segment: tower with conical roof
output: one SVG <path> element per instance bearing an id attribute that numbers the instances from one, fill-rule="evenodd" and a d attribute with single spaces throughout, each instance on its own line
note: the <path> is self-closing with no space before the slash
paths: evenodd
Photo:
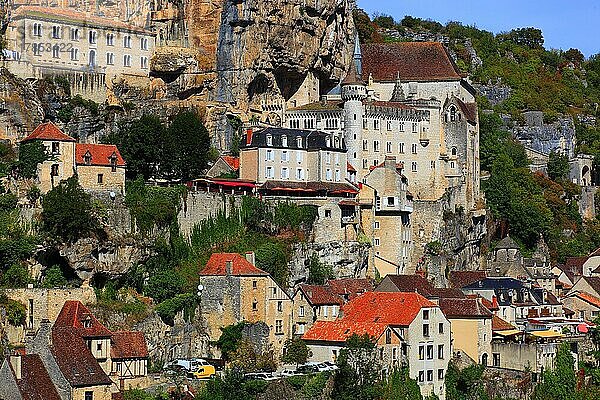
<path id="1" fill-rule="evenodd" d="M 363 102 L 367 97 L 367 91 L 366 86 L 357 70 L 357 65 L 352 61 L 348 74 L 341 84 L 341 96 L 344 103 L 344 122 L 345 140 L 348 152 L 348 161 L 356 170 L 363 167 L 358 164 L 360 155 L 359 148 L 359 144 L 362 139 L 362 127 L 364 112 Z"/>

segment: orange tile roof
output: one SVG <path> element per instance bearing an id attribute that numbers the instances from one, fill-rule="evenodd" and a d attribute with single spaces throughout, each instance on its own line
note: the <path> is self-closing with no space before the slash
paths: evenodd
<path id="1" fill-rule="evenodd" d="M 600 308 L 600 298 L 597 297 L 586 292 L 577 292 L 575 296 L 582 300 L 587 302 L 599 308 Z"/>
<path id="2" fill-rule="evenodd" d="M 492 331 L 502 331 L 515 329 L 515 326 L 514 326 L 501 318 L 495 315 L 492 318 Z"/>
<path id="3" fill-rule="evenodd" d="M 371 76 L 375 81 L 396 81 L 398 76 L 402 82 L 445 81 L 456 81 L 461 79 L 461 74 L 442 44 L 437 42 L 405 42 L 401 43 L 379 43 L 362 45 L 363 67 L 362 75 L 367 78 Z"/>
<path id="4" fill-rule="evenodd" d="M 231 261 L 231 270 L 230 274 L 236 276 L 268 276 L 268 273 L 256 267 L 249 262 L 244 257 L 237 253 L 216 253 L 212 254 L 205 267 L 200 273 L 201 276 L 211 276 L 215 275 L 220 276 L 227 276 L 227 263 Z"/>
<path id="5" fill-rule="evenodd" d="M 88 308 L 79 301 L 71 300 L 66 301 L 57 318 L 53 328 L 74 328 L 77 333 L 82 337 L 110 337 L 112 333 L 102 324 L 98 321 Z"/>
<path id="6" fill-rule="evenodd" d="M 111 340 L 111 359 L 137 358 L 144 358 L 148 357 L 148 348 L 143 333 L 138 331 L 118 331 L 112 333 Z"/>
<path id="7" fill-rule="evenodd" d="M 356 170 L 348 161 L 347 163 L 347 171 L 350 172 L 356 172 Z"/>
<path id="8" fill-rule="evenodd" d="M 353 321 L 338 320 L 336 321 L 317 321 L 302 337 L 303 340 L 316 341 L 341 342 L 345 342 L 348 338 L 354 334 L 361 335 L 367 334 L 372 337 L 379 338 L 385 331 L 388 325 L 381 323 L 368 323 Z"/>
<path id="9" fill-rule="evenodd" d="M 102 27 L 135 32 L 153 35 L 153 33 L 137 26 L 129 25 L 121 21 L 101 17 L 94 15 L 56 7 L 28 6 L 19 6 L 13 13 L 12 19 L 25 18 L 23 17 L 38 18 L 48 20 L 59 20 L 72 23 L 79 23 L 88 26 Z"/>
<path id="10" fill-rule="evenodd" d="M 365 323 L 382 323 L 397 326 L 408 326 L 415 318 L 422 308 L 439 307 L 418 293 L 394 292 L 367 292 L 352 300 L 342 307 L 344 320 Z"/>
<path id="11" fill-rule="evenodd" d="M 64 133 L 52 122 L 47 122 L 39 125 L 32 133 L 22 140 L 23 142 L 33 140 L 42 140 L 65 141 L 76 141 L 75 139 Z"/>
<path id="12" fill-rule="evenodd" d="M 221 156 L 222 159 L 235 171 L 239 170 L 240 161 L 239 157 L 229 156 Z"/>
<path id="13" fill-rule="evenodd" d="M 111 159 L 114 155 L 116 159 L 116 165 L 121 167 L 126 165 L 126 164 L 119 151 L 115 145 L 101 144 L 93 144 L 77 143 L 75 147 L 75 160 L 77 165 L 86 165 L 85 160 L 85 156 L 88 152 L 91 156 L 91 165 L 98 166 L 111 166 Z"/>

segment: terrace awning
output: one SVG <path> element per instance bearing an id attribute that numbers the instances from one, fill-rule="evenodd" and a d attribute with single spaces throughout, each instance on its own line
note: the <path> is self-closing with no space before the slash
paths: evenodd
<path id="1" fill-rule="evenodd" d="M 503 336 L 511 336 L 524 333 L 520 330 L 516 329 L 510 329 L 512 330 L 495 331 L 492 333 L 497 334 Z"/>
<path id="2" fill-rule="evenodd" d="M 560 333 L 550 330 L 546 330 L 542 331 L 535 331 L 529 332 L 531 335 L 542 338 L 556 338 L 563 337 L 564 335 Z"/>

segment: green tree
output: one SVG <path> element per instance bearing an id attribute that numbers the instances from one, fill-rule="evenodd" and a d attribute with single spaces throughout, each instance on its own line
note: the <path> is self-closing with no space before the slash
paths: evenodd
<path id="1" fill-rule="evenodd" d="M 341 350 L 338 358 L 336 362 L 339 368 L 335 376 L 333 389 L 332 398 L 336 400 L 369 400 L 377 398 L 381 389 L 377 386 L 380 375 L 380 371 L 381 367 L 378 360 L 374 339 L 365 334 L 362 336 L 354 334 L 347 339 L 345 348 Z"/>
<path id="2" fill-rule="evenodd" d="M 8 288 L 22 288 L 27 286 L 31 281 L 27 268 L 20 264 L 13 264 L 5 270 L 0 278 L 0 286 Z"/>
<path id="3" fill-rule="evenodd" d="M 297 365 L 306 363 L 307 359 L 313 355 L 303 339 L 295 338 L 286 340 L 284 347 L 284 355 L 280 358 L 283 362 Z"/>
<path id="4" fill-rule="evenodd" d="M 42 287 L 46 288 L 50 288 L 63 287 L 67 285 L 67 280 L 64 276 L 60 266 L 56 265 L 53 265 L 45 271 L 45 278 L 44 276 Z"/>
<path id="5" fill-rule="evenodd" d="M 387 378 L 384 383 L 382 393 L 381 400 L 422 400 L 422 397 L 419 386 L 416 380 L 410 378 L 408 368 L 401 369 L 395 369 Z"/>
<path id="6" fill-rule="evenodd" d="M 473 365 L 460 370 L 453 362 L 449 362 L 445 378 L 446 396 L 447 400 L 487 400 L 488 398 L 487 394 L 486 394 L 482 377 L 483 377 L 484 367 L 480 365 Z"/>
<path id="7" fill-rule="evenodd" d="M 163 270 L 151 274 L 145 287 L 144 292 L 146 295 L 151 297 L 157 302 L 161 302 L 174 297 L 182 291 L 185 283 L 182 277 L 176 272 L 172 270 Z"/>
<path id="8" fill-rule="evenodd" d="M 66 180 L 61 182 L 44 196 L 42 203 L 42 209 L 41 217 L 44 230 L 51 235 L 67 241 L 74 241 L 81 237 L 89 234 L 98 228 L 98 223 L 92 212 L 92 208 L 91 197 L 79 186 L 76 175 Z"/>
<path id="9" fill-rule="evenodd" d="M 569 169 L 569 161 L 567 156 L 555 152 L 551 152 L 549 156 L 548 165 L 548 176 L 554 181 L 566 179 L 568 177 Z"/>
<path id="10" fill-rule="evenodd" d="M 308 279 L 308 283 L 313 284 L 322 285 L 326 283 L 330 279 L 334 277 L 333 269 L 329 266 L 321 262 L 318 254 L 314 253 L 309 257 L 309 263 L 308 268 L 309 274 Z"/>
<path id="11" fill-rule="evenodd" d="M 564 342 L 559 345 L 555 359 L 554 370 L 545 370 L 542 376 L 542 382 L 535 388 L 532 400 L 570 400 L 576 398 L 577 390 L 577 381 L 575 371 L 575 361 L 570 350 L 569 343 Z"/>
<path id="12" fill-rule="evenodd" d="M 236 351 L 240 344 L 242 340 L 243 334 L 243 330 L 246 323 L 245 322 L 241 322 L 236 324 L 231 325 L 221 328 L 221 334 L 219 338 L 216 343 L 217 347 L 221 350 L 222 360 L 229 361 Z"/>
<path id="13" fill-rule="evenodd" d="M 48 154 L 45 146 L 41 141 L 33 140 L 31 141 L 21 142 L 19 146 L 19 159 L 17 165 L 19 176 L 23 178 L 34 178 L 37 174 L 37 168 L 39 164 L 51 159 L 50 155 Z"/>
<path id="14" fill-rule="evenodd" d="M 256 257 L 256 266 L 269 273 L 278 284 L 283 287 L 287 287 L 288 283 L 289 274 L 286 251 L 283 245 L 279 243 L 268 242 L 258 247 L 255 253 Z"/>

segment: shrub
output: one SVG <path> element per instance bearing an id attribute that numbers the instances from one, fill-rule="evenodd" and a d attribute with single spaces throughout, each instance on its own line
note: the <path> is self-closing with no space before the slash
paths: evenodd
<path id="1" fill-rule="evenodd" d="M 46 270 L 45 275 L 43 282 L 42 287 L 47 288 L 63 287 L 67 285 L 67 280 L 64 276 L 60 266 L 54 265 Z"/>
<path id="2" fill-rule="evenodd" d="M 170 325 L 173 325 L 176 314 L 183 310 L 185 319 L 188 320 L 193 316 L 193 311 L 197 304 L 197 298 L 195 294 L 189 293 L 191 294 L 182 294 L 178 295 L 173 298 L 165 300 L 158 305 L 155 310 L 164 322 Z"/>
<path id="3" fill-rule="evenodd" d="M 51 158 L 42 142 L 38 141 L 28 141 L 26 142 L 21 142 L 19 146 L 19 157 L 17 165 L 19 176 L 27 179 L 34 178 L 37 174 L 37 165 L 51 159 Z"/>

